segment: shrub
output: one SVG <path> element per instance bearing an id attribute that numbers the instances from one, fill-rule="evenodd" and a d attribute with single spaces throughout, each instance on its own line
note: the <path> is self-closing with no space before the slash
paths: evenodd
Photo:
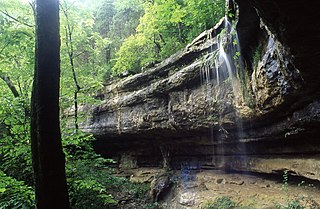
<path id="1" fill-rule="evenodd" d="M 208 202 L 204 204 L 203 209 L 231 209 L 236 208 L 237 204 L 228 197 L 226 196 L 222 196 L 224 197 L 218 197 L 213 201 L 215 202 Z"/>
<path id="2" fill-rule="evenodd" d="M 23 181 L 19 181 L 13 178 L 8 176 L 0 170 L 0 208 L 3 209 L 16 209 L 20 208 L 25 209 L 30 208 L 34 208 L 34 192 L 32 188 L 28 186 L 25 185 Z"/>

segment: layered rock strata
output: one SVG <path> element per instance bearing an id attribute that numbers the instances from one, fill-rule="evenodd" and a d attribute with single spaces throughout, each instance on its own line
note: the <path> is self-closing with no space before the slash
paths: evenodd
<path id="1" fill-rule="evenodd" d="M 185 48 L 145 72 L 122 79 L 106 85 L 99 96 L 102 100 L 102 104 L 91 109 L 92 114 L 82 126 L 83 130 L 94 134 L 97 139 L 95 143 L 96 150 L 106 156 L 118 158 L 122 167 L 151 166 L 163 166 L 171 168 L 179 168 L 186 162 L 193 168 L 218 168 L 266 173 L 278 173 L 289 169 L 292 174 L 320 180 L 319 161 L 320 144 L 318 131 L 320 127 L 320 104 L 318 88 L 320 51 L 318 45 L 320 37 L 319 27 L 314 27 L 305 23 L 306 17 L 300 17 L 298 3 L 294 2 L 289 5 L 275 1 L 239 1 L 240 12 L 237 27 L 241 49 L 240 53 L 244 62 L 236 82 L 226 78 L 217 83 L 212 58 L 219 48 L 220 34 L 224 29 L 226 19 L 222 19 L 215 27 L 201 34 Z M 305 7 L 302 13 L 313 12 L 313 8 Z"/>

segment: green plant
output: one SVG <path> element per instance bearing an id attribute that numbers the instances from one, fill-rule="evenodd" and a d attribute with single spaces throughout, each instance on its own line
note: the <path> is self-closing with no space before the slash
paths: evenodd
<path id="1" fill-rule="evenodd" d="M 65 136 L 64 140 L 69 140 L 63 144 L 67 147 L 67 162 L 66 166 L 67 176 L 71 206 L 76 209 L 93 208 L 93 209 L 115 207 L 119 203 L 115 197 L 118 194 L 124 195 L 129 198 L 129 197 L 143 201 L 147 198 L 145 195 L 149 189 L 149 184 L 133 183 L 125 178 L 112 176 L 111 171 L 113 171 L 106 166 L 115 162 L 110 159 L 106 159 L 95 153 L 92 146 L 93 136 L 79 132 Z"/>
<path id="2" fill-rule="evenodd" d="M 84 179 L 76 179 L 78 180 L 69 179 L 69 190 L 70 200 L 72 208 L 78 209 L 83 208 L 83 209 L 87 208 L 98 209 L 100 208 L 112 206 L 117 204 L 117 202 L 113 197 L 111 194 L 109 194 L 105 186 L 98 182 L 98 180 L 96 179 L 90 178 L 88 177 Z"/>
<path id="3" fill-rule="evenodd" d="M 235 202 L 228 197 L 226 196 L 222 196 L 224 197 L 219 197 L 215 199 L 214 203 L 217 209 L 230 209 L 235 208 L 236 204 Z"/>
<path id="4" fill-rule="evenodd" d="M 288 193 L 288 187 L 289 175 L 288 170 L 285 170 L 283 173 L 282 178 L 283 176 L 283 186 L 282 187 L 285 192 Z"/>
<path id="5" fill-rule="evenodd" d="M 98 158 L 84 159 L 73 160 L 67 164 L 67 174 L 71 204 L 73 208 L 97 208 L 113 207 L 118 204 L 117 198 L 113 198 L 118 194 L 122 194 L 119 196 L 125 196 L 128 198 L 136 199 L 143 202 L 146 198 L 146 194 L 149 189 L 149 184 L 133 183 L 125 178 L 112 176 L 109 169 L 104 166 L 106 159 L 99 157 Z"/>
<path id="6" fill-rule="evenodd" d="M 201 207 L 201 209 L 213 209 L 214 207 L 214 203 L 212 201 L 208 201 L 204 203 Z"/>
<path id="7" fill-rule="evenodd" d="M 259 62 L 261 58 L 262 49 L 261 48 L 263 47 L 259 46 L 258 46 L 254 52 L 253 55 L 253 64 L 252 66 L 254 70 L 258 65 Z"/>
<path id="8" fill-rule="evenodd" d="M 276 205 L 276 208 L 279 209 L 300 209 L 305 208 L 302 205 L 301 200 L 303 200 L 303 197 L 301 197 L 294 199 L 290 199 L 289 194 L 288 181 L 289 183 L 289 170 L 284 170 L 283 173 L 282 178 L 283 176 L 283 182 L 282 189 L 285 191 L 286 195 L 286 204 L 284 205 Z M 305 182 L 301 182 L 302 183 L 297 185 L 300 186 Z"/>
<path id="9" fill-rule="evenodd" d="M 284 205 L 276 205 L 276 209 L 302 209 L 304 208 L 301 202 L 301 200 L 304 198 L 295 198 L 297 199 L 290 200 Z"/>
<path id="10" fill-rule="evenodd" d="M 16 209 L 20 208 L 25 209 L 34 207 L 34 192 L 32 188 L 28 186 L 25 185 L 24 182 L 20 181 L 8 176 L 0 170 L 0 208 L 3 209 Z"/>
<path id="11" fill-rule="evenodd" d="M 31 155 L 30 136 L 29 131 L 30 127 L 29 124 L 30 120 L 26 113 L 27 109 L 25 106 L 25 101 L 21 98 L 12 98 L 4 96 L 0 102 L 0 124 L 3 128 L 0 131 L 0 169 L 9 176 L 24 182 L 29 185 L 33 184 L 32 168 Z"/>
<path id="12" fill-rule="evenodd" d="M 67 163 L 67 178 L 69 190 L 70 201 L 72 208 L 80 209 L 91 208 L 95 209 L 111 206 L 117 203 L 107 189 L 106 185 L 104 184 L 103 177 L 104 171 L 99 169 L 102 164 L 102 160 L 98 158 L 90 158 L 85 159 L 81 157 L 82 158 L 77 159 L 73 159 Z M 88 153 L 87 156 L 91 156 Z"/>
<path id="13" fill-rule="evenodd" d="M 285 209 L 302 209 L 304 208 L 301 203 L 300 199 L 295 199 L 290 201 L 289 201 L 288 205 L 283 208 Z"/>
<path id="14" fill-rule="evenodd" d="M 157 209 L 161 207 L 162 206 L 158 203 L 157 202 L 153 203 L 147 203 L 143 205 L 143 209 Z"/>
<path id="15" fill-rule="evenodd" d="M 238 209 L 255 209 L 255 207 L 250 205 L 244 205 L 246 206 L 240 206 L 236 208 Z"/>
<path id="16" fill-rule="evenodd" d="M 72 208 L 81 209 L 90 208 L 95 209 L 112 206 L 117 204 L 117 202 L 109 192 L 107 189 L 108 182 L 105 184 L 103 175 L 106 175 L 104 169 L 106 163 L 112 162 L 111 160 L 105 159 L 94 152 L 92 145 L 93 136 L 79 131 L 77 132 L 71 132 L 65 135 L 63 139 L 63 144 L 65 148 L 67 160 L 66 168 L 69 191 L 70 201 Z"/>
<path id="17" fill-rule="evenodd" d="M 204 204 L 201 208 L 204 209 L 231 209 L 236 208 L 237 204 L 232 200 L 228 197 L 227 196 L 223 196 L 221 197 L 217 197 L 213 202 L 209 201 Z"/>
<path id="18" fill-rule="evenodd" d="M 215 1 L 207 0 L 197 0 L 199 1 L 187 0 L 183 1 L 177 0 L 156 0 L 154 1 L 146 1 L 143 5 L 144 12 L 140 19 L 139 24 L 136 29 L 136 33 L 126 38 L 116 53 L 115 59 L 115 64 L 113 67 L 113 71 L 116 75 L 124 71 L 127 71 L 131 74 L 140 72 L 142 67 L 151 63 L 159 61 L 169 56 L 184 47 L 203 31 L 208 29 L 215 25 L 224 14 L 224 1 L 220 0 Z"/>

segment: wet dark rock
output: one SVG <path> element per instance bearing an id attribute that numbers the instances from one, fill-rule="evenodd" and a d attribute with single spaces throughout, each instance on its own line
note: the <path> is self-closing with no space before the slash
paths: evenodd
<path id="1" fill-rule="evenodd" d="M 266 48 L 266 51 L 262 57 L 262 60 L 257 63 L 257 66 L 252 75 L 252 87 L 255 97 L 256 104 L 262 109 L 269 109 L 277 106 L 282 103 L 285 98 L 289 95 L 295 92 L 300 89 L 303 82 L 298 70 L 294 67 L 293 62 L 289 55 L 284 48 L 279 42 L 275 41 L 272 35 L 269 35 L 269 37 Z"/>
<path id="2" fill-rule="evenodd" d="M 224 28 L 224 19 L 212 29 L 204 32 L 184 49 L 142 73 L 127 77 L 107 85 L 98 97 L 103 100 L 101 105 L 91 108 L 92 116 L 80 127 L 85 131 L 92 133 L 98 139 L 95 143 L 96 150 L 103 155 L 116 158 L 126 167 L 147 166 L 164 166 L 171 168 L 182 168 L 186 161 L 191 169 L 205 167 L 265 173 L 274 173 L 286 169 L 304 177 L 320 180 L 320 174 L 315 171 L 317 164 L 308 164 L 317 162 L 320 151 L 320 144 L 318 130 L 320 130 L 320 99 L 319 95 L 320 63 L 320 24 L 315 2 L 302 3 L 295 0 L 289 3 L 285 1 L 245 0 L 240 2 L 240 19 L 237 26 L 241 49 L 245 63 L 245 70 L 239 82 L 230 87 L 230 82 L 227 78 L 217 87 L 213 71 L 208 72 L 210 82 L 203 82 L 203 70 L 211 66 L 212 56 L 217 48 L 218 40 L 216 36 Z M 166 147 L 167 160 L 163 158 L 163 147 Z"/>
<path id="3" fill-rule="evenodd" d="M 219 179 L 216 179 L 215 183 L 218 184 L 225 184 L 226 183 L 225 179 L 217 178 Z"/>
<path id="4" fill-rule="evenodd" d="M 163 200 L 165 197 L 169 192 L 169 191 L 173 185 L 173 183 L 171 180 L 171 173 L 163 173 L 160 175 L 155 176 L 153 180 L 151 182 L 150 189 L 150 193 L 149 195 L 153 203 L 154 202 L 155 202 Z"/>
<path id="5" fill-rule="evenodd" d="M 244 181 L 242 180 L 233 180 L 226 182 L 229 184 L 242 185 L 244 184 Z M 269 186 L 270 186 L 270 185 L 269 184 Z"/>
<path id="6" fill-rule="evenodd" d="M 276 37 L 287 49 L 294 59 L 294 64 L 301 72 L 303 77 L 306 82 L 305 85 L 314 87 L 319 85 L 318 79 L 320 75 L 320 70 L 319 72 L 320 64 L 318 61 L 320 57 L 320 50 L 319 46 L 320 40 L 320 22 L 315 20 L 319 18 L 319 14 L 318 10 L 319 2 L 314 1 L 304 4 L 297 0 L 289 1 L 291 2 L 271 0 L 272 1 L 264 0 L 248 0 L 257 10 L 260 17 L 270 30 Z"/>

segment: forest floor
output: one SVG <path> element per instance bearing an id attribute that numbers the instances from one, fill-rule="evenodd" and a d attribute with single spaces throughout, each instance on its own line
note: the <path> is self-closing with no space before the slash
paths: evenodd
<path id="1" fill-rule="evenodd" d="M 186 209 L 207 208 L 217 198 L 227 196 L 241 208 L 251 209 L 255 208 L 259 209 L 286 208 L 320 208 L 320 182 L 303 179 L 294 176 L 278 175 L 266 175 L 247 173 L 233 173 L 215 170 L 176 170 L 171 172 L 170 178 L 173 183 L 170 190 L 166 190 L 164 194 L 159 195 L 159 201 L 164 208 Z M 150 183 L 159 176 L 163 175 L 164 171 L 158 168 L 139 168 L 120 172 L 120 175 L 128 177 L 131 181 L 138 182 Z"/>

